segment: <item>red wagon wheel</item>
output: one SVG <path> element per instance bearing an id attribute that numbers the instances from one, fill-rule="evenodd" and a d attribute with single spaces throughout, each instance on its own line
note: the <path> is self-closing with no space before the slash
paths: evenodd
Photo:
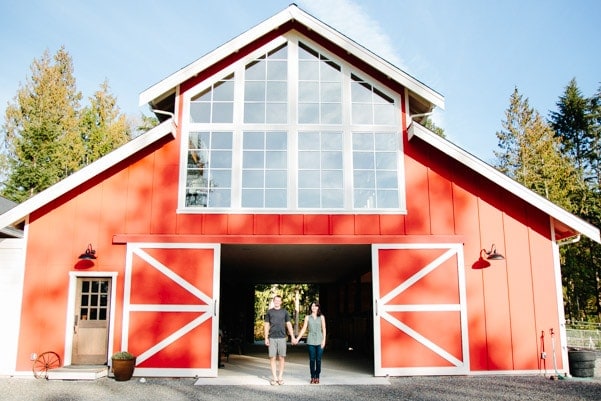
<path id="1" fill-rule="evenodd" d="M 34 361 L 32 370 L 36 378 L 42 378 L 46 379 L 48 375 L 48 370 L 60 367 L 61 365 L 61 361 L 60 357 L 57 353 L 50 351 L 40 354 Z"/>

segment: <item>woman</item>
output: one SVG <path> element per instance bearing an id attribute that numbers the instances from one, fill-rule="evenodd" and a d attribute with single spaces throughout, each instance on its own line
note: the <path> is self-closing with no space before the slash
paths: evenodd
<path id="1" fill-rule="evenodd" d="M 306 342 L 308 350 L 310 366 L 311 384 L 319 384 L 319 380 L 321 369 L 321 359 L 326 340 L 326 327 L 325 316 L 321 315 L 320 305 L 314 301 L 310 307 L 311 311 L 310 315 L 305 316 L 303 327 L 295 341 L 297 344 L 308 328 L 307 340 Z"/>

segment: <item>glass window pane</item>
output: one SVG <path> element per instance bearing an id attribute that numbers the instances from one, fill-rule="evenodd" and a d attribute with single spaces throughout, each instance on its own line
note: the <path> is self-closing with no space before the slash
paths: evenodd
<path id="1" fill-rule="evenodd" d="M 355 81 L 351 83 L 351 92 L 352 102 L 357 103 L 370 103 L 371 105 L 372 98 L 371 85 L 362 82 Z"/>
<path id="2" fill-rule="evenodd" d="M 245 170 L 242 174 L 242 184 L 243 188 L 264 188 L 264 172 L 261 170 Z"/>
<path id="3" fill-rule="evenodd" d="M 266 192 L 265 203 L 265 207 L 270 208 L 285 208 L 287 205 L 287 193 L 285 189 L 267 189 Z"/>
<path id="4" fill-rule="evenodd" d="M 245 81 L 245 101 L 265 101 L 265 82 L 261 81 Z"/>
<path id="5" fill-rule="evenodd" d="M 299 82 L 299 102 L 310 102 L 317 103 L 319 100 L 319 82 Z"/>
<path id="6" fill-rule="evenodd" d="M 265 146 L 265 134 L 262 132 L 245 132 L 243 136 L 243 146 L 245 150 L 254 149 L 258 149 L 263 150 Z"/>
<path id="7" fill-rule="evenodd" d="M 328 170 L 322 172 L 322 188 L 343 188 L 343 172 L 340 170 Z"/>
<path id="8" fill-rule="evenodd" d="M 266 151 L 266 168 L 271 169 L 279 169 L 286 168 L 287 164 L 287 155 L 286 151 Z"/>
<path id="9" fill-rule="evenodd" d="M 370 190 L 354 190 L 354 208 L 373 208 L 376 206 L 374 192 Z"/>
<path id="10" fill-rule="evenodd" d="M 342 123 L 342 104 L 322 104 L 322 112 L 321 119 L 323 124 L 338 124 Z"/>
<path id="11" fill-rule="evenodd" d="M 395 123 L 395 110 L 392 105 L 386 104 L 388 105 L 374 105 L 374 124 L 387 124 L 391 125 Z"/>
<path id="12" fill-rule="evenodd" d="M 396 152 L 399 149 L 398 144 L 398 135 L 395 133 L 378 133 L 374 135 L 375 145 L 376 150 L 392 151 Z"/>
<path id="13" fill-rule="evenodd" d="M 344 194 L 343 190 L 332 190 L 328 189 L 323 191 L 322 202 L 322 208 L 342 208 L 344 205 Z"/>
<path id="14" fill-rule="evenodd" d="M 287 79 L 287 63 L 285 60 L 281 61 L 276 61 L 270 60 L 267 64 L 267 71 L 266 80 L 281 80 L 283 81 Z"/>
<path id="15" fill-rule="evenodd" d="M 376 171 L 376 180 L 377 188 L 381 189 L 382 188 L 397 188 L 397 176 L 396 171 Z"/>
<path id="16" fill-rule="evenodd" d="M 299 43 L 299 59 L 305 59 L 303 60 L 310 59 L 314 59 L 318 57 L 318 53 L 315 50 L 311 49 L 302 43 Z"/>
<path id="17" fill-rule="evenodd" d="M 352 106 L 352 120 L 353 124 L 372 124 L 372 113 L 371 104 L 354 103 Z"/>
<path id="18" fill-rule="evenodd" d="M 377 191 L 377 208 L 399 208 L 398 191 L 396 190 L 386 190 L 384 191 Z"/>
<path id="19" fill-rule="evenodd" d="M 278 170 L 274 171 L 273 170 L 269 171 L 266 171 L 265 176 L 265 183 L 267 188 L 287 188 L 287 172 L 284 170 Z"/>
<path id="20" fill-rule="evenodd" d="M 374 147 L 374 135 L 370 133 L 354 133 L 352 137 L 352 144 L 353 150 L 360 150 L 373 151 Z"/>
<path id="21" fill-rule="evenodd" d="M 299 172 L 299 188 L 320 188 L 320 174 L 319 170 L 304 170 Z"/>
<path id="22" fill-rule="evenodd" d="M 232 155 L 231 151 L 227 150 L 221 151 L 211 151 L 210 162 L 212 168 L 230 168 L 232 164 Z"/>
<path id="23" fill-rule="evenodd" d="M 265 103 L 244 103 L 244 123 L 265 123 Z"/>
<path id="24" fill-rule="evenodd" d="M 303 132 L 298 134 L 298 144 L 300 150 L 319 149 L 320 141 L 320 134 L 315 132 Z"/>
<path id="25" fill-rule="evenodd" d="M 287 82 L 267 82 L 266 95 L 266 100 L 272 102 L 287 102 Z"/>
<path id="26" fill-rule="evenodd" d="M 215 188 L 217 189 L 212 189 L 209 196 L 209 200 L 208 205 L 211 207 L 230 207 L 231 203 L 231 191 L 228 189 L 223 189 Z"/>
<path id="27" fill-rule="evenodd" d="M 380 169 L 395 170 L 397 166 L 396 163 L 396 153 L 388 152 L 383 152 L 381 153 L 376 153 L 376 168 Z"/>
<path id="28" fill-rule="evenodd" d="M 343 146 L 343 137 L 342 133 L 338 132 L 336 133 L 323 133 L 321 137 L 322 149 L 327 150 L 342 150 Z M 314 140 L 317 142 L 317 139 Z"/>
<path id="29" fill-rule="evenodd" d="M 212 134 L 211 142 L 211 146 L 213 149 L 217 149 L 232 150 L 232 142 L 233 134 L 230 132 L 216 132 Z"/>
<path id="30" fill-rule="evenodd" d="M 210 118 L 211 104 L 203 102 L 190 102 L 190 122 L 195 123 L 206 123 L 210 122 Z"/>
<path id="31" fill-rule="evenodd" d="M 320 191 L 315 189 L 299 189 L 299 197 L 298 204 L 299 202 L 299 207 L 304 208 L 316 208 L 320 207 Z"/>
<path id="32" fill-rule="evenodd" d="M 374 154 L 369 152 L 353 152 L 353 166 L 355 170 L 362 169 L 374 169 Z"/>
<path id="33" fill-rule="evenodd" d="M 214 87 L 213 92 L 213 101 L 233 101 L 234 95 L 234 81 L 222 81 L 217 83 Z"/>
<path id="34" fill-rule="evenodd" d="M 277 149 L 283 150 L 287 149 L 287 132 L 267 132 L 266 135 L 266 149 L 278 150 Z"/>
<path id="35" fill-rule="evenodd" d="M 340 103 L 342 100 L 342 88 L 340 83 L 321 83 L 321 101 L 324 102 Z"/>
<path id="36" fill-rule="evenodd" d="M 343 156 L 341 151 L 323 151 L 321 157 L 321 169 L 334 169 L 343 167 L 343 159 L 342 161 Z"/>
<path id="37" fill-rule="evenodd" d="M 354 188 L 362 188 L 375 189 L 375 185 L 374 172 L 370 170 L 355 170 L 353 174 L 354 180 Z"/>
<path id="38" fill-rule="evenodd" d="M 264 168 L 264 156 L 263 152 L 255 151 L 243 151 L 243 167 L 246 168 L 260 168 L 260 169 Z"/>
<path id="39" fill-rule="evenodd" d="M 228 102 L 226 103 L 213 103 L 213 112 L 212 121 L 216 123 L 233 123 L 233 103 Z"/>
<path id="40" fill-rule="evenodd" d="M 283 103 L 266 103 L 266 122 L 270 124 L 283 124 L 287 122 L 287 118 L 288 108 L 287 104 Z"/>
<path id="41" fill-rule="evenodd" d="M 304 151 L 299 153 L 299 168 L 306 169 L 320 169 L 320 153 L 318 152 Z"/>
<path id="42" fill-rule="evenodd" d="M 246 67 L 245 78 L 247 80 L 265 80 L 265 72 L 266 68 L 265 66 L 266 62 L 263 60 L 259 60 L 261 61 L 256 61 L 251 63 Z"/>
<path id="43" fill-rule="evenodd" d="M 319 78 L 319 62 L 315 60 L 299 60 L 299 80 L 308 80 L 317 81 Z"/>
<path id="44" fill-rule="evenodd" d="M 242 207 L 255 208 L 263 208 L 263 189 L 242 189 Z"/>
<path id="45" fill-rule="evenodd" d="M 299 105 L 299 122 L 305 124 L 314 124 L 319 123 L 319 105 L 312 103 L 304 103 Z"/>
<path id="46" fill-rule="evenodd" d="M 212 170 L 211 173 L 211 180 L 214 187 L 220 187 L 231 188 L 231 170 Z"/>
<path id="47" fill-rule="evenodd" d="M 322 81 L 330 81 L 337 82 L 341 81 L 341 77 L 340 68 L 337 64 L 331 61 L 321 62 L 321 77 Z"/>

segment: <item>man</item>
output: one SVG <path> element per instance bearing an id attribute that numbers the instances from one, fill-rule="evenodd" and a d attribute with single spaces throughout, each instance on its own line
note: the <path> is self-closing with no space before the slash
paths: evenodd
<path id="1" fill-rule="evenodd" d="M 270 363 L 272 374 L 271 385 L 283 385 L 283 375 L 286 353 L 287 341 L 286 328 L 295 345 L 295 338 L 289 314 L 286 310 L 281 308 L 282 301 L 281 296 L 277 295 L 273 299 L 273 307 L 267 311 L 264 321 L 264 330 L 265 344 L 268 348 Z M 278 357 L 279 363 L 279 375 L 276 362 L 276 357 Z"/>

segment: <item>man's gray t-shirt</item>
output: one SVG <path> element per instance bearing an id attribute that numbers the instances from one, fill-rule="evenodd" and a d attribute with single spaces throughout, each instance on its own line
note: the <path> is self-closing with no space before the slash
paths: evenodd
<path id="1" fill-rule="evenodd" d="M 290 316 L 288 312 L 284 308 L 276 309 L 271 308 L 267 312 L 264 321 L 270 323 L 269 333 L 268 338 L 287 338 L 286 329 L 286 322 L 290 322 Z"/>

